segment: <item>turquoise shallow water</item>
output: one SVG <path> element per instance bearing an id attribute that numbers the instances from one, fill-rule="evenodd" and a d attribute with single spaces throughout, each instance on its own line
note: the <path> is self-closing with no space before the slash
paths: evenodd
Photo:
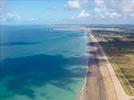
<path id="1" fill-rule="evenodd" d="M 2 30 L 0 34 L 1 36 L 0 48 L 1 52 L 0 65 L 1 70 L 0 72 L 1 76 L 0 83 L 0 99 L 3 100 L 77 100 L 79 97 L 80 90 L 82 86 L 84 79 L 86 71 L 87 64 L 86 49 L 86 42 L 84 36 L 84 34 L 80 32 L 60 31 L 53 30 L 53 27 L 43 26 L 2 26 Z"/>

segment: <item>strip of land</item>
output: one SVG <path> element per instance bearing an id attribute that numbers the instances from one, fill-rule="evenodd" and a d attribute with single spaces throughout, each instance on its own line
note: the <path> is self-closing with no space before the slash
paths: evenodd
<path id="1" fill-rule="evenodd" d="M 98 41 L 100 45 L 101 45 L 109 60 L 122 86 L 127 95 L 132 96 L 134 96 L 134 61 L 134 33 L 130 32 L 132 31 L 126 32 L 119 32 L 115 30 L 115 31 L 98 30 L 92 30 L 93 34 Z"/>
<path id="2" fill-rule="evenodd" d="M 81 100 L 129 100 L 133 98 L 129 96 L 124 92 L 124 91 L 112 67 L 104 53 L 102 48 L 101 47 L 98 42 L 91 33 L 88 33 L 87 37 L 89 41 L 89 50 L 88 52 L 90 56 L 89 58 L 88 69 L 86 83 L 83 90 Z"/>

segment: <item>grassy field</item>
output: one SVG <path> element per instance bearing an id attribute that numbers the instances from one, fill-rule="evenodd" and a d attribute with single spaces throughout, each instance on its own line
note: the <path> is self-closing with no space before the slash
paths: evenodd
<path id="1" fill-rule="evenodd" d="M 124 89 L 127 94 L 132 96 L 133 94 L 134 96 L 134 37 L 132 38 L 133 37 L 129 37 L 126 35 L 116 35 L 110 34 L 105 32 L 105 34 L 100 34 L 102 33 L 96 34 L 94 34 L 96 38 L 100 41 L 100 44 L 103 48 L 113 68 Z M 133 34 L 132 32 L 131 34 Z"/>

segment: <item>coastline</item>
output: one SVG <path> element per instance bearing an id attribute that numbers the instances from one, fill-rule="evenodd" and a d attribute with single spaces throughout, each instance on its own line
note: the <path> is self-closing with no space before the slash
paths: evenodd
<path id="1" fill-rule="evenodd" d="M 79 100 L 86 100 L 86 94 L 87 82 L 89 69 L 89 66 L 87 65 L 86 75 L 85 76 L 83 84 L 81 88 L 80 93 Z M 89 42 L 87 35 L 90 34 L 86 31 L 89 31 L 85 28 L 81 28 L 84 30 L 84 35 L 86 42 Z M 89 46 L 86 47 L 88 47 L 87 50 L 88 51 L 89 50 Z M 89 53 L 88 56 L 89 58 Z"/>
<path id="2" fill-rule="evenodd" d="M 107 78 L 106 75 L 110 74 L 107 69 L 107 68 L 100 67 L 100 59 L 97 58 L 99 58 L 98 54 L 103 53 L 101 52 L 103 51 L 99 50 L 100 51 L 96 50 L 101 48 L 97 46 L 99 45 L 98 44 L 96 39 L 93 39 L 93 37 L 90 30 L 90 33 L 88 28 L 87 30 L 86 28 L 85 32 L 87 36 L 87 41 L 90 42 L 94 42 L 96 45 L 94 47 L 90 47 L 90 49 L 94 49 L 90 51 L 88 48 L 89 53 L 90 52 L 94 52 L 97 54 L 92 54 L 93 58 L 92 57 L 88 59 L 93 60 L 93 62 L 88 62 L 87 74 L 86 75 L 85 80 L 82 87 L 80 94 L 80 100 L 89 100 L 87 99 L 94 100 L 118 100 L 115 91 L 112 80 L 111 81 L 111 77 L 112 76 L 108 77 Z M 104 70 L 107 74 L 105 75 L 102 74 L 102 72 L 103 68 Z M 99 59 L 97 60 L 99 61 L 94 60 L 94 56 L 95 56 L 95 58 Z M 105 79 L 103 79 L 106 77 L 106 82 L 105 80 L 104 82 Z M 94 62 L 94 64 L 91 64 L 89 63 L 93 63 Z M 107 84 L 108 82 L 108 86 Z"/>
<path id="3" fill-rule="evenodd" d="M 129 100 L 134 98 L 129 96 L 124 92 L 124 91 L 114 71 L 104 52 L 102 48 L 99 44 L 97 40 L 92 34 L 90 30 L 85 28 L 85 32 L 87 35 L 87 41 L 95 43 L 94 47 L 90 47 L 90 49 L 94 49 L 94 50 L 90 52 L 92 52 L 96 53 L 95 55 L 98 60 L 98 62 L 95 65 L 90 65 L 90 63 L 88 63 L 88 67 L 87 72 L 85 79 L 85 81 L 81 90 L 80 96 L 80 100 L 112 100 Z M 100 72 L 101 73 L 95 76 L 96 73 L 94 73 L 96 70 L 99 70 L 96 72 Z M 98 63 L 98 69 L 91 68 L 93 67 L 91 66 L 96 67 L 96 65 Z M 100 82 L 96 84 L 100 86 L 95 86 L 96 82 L 94 81 Z M 92 92 L 95 92 L 95 88 L 97 90 L 98 88 L 98 91 L 96 91 L 96 94 Z M 93 72 L 94 77 L 92 75 Z M 95 49 L 94 48 L 95 46 Z M 99 50 L 96 50 L 97 49 Z"/>
<path id="4" fill-rule="evenodd" d="M 79 100 L 85 100 L 86 90 L 85 92 L 86 88 L 87 80 L 87 76 L 89 69 L 88 64 L 87 67 L 86 72 L 83 84 L 80 91 Z M 87 32 L 84 32 L 85 41 L 88 42 L 87 36 Z M 87 49 L 88 51 L 88 48 Z M 89 55 L 88 54 L 88 56 L 89 56 Z"/>

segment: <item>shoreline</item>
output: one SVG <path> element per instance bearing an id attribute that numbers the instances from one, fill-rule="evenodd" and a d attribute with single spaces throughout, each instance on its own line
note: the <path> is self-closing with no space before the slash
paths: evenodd
<path id="1" fill-rule="evenodd" d="M 98 68 L 98 66 L 100 67 L 100 60 L 98 60 L 99 62 L 94 62 L 95 65 L 90 65 L 90 63 L 88 63 L 86 77 L 85 75 L 85 80 L 81 89 L 80 94 L 80 100 L 88 100 L 86 99 L 95 100 L 118 100 L 117 98 L 117 94 L 115 93 L 115 89 L 113 88 L 115 88 L 112 81 L 112 84 L 110 83 L 112 80 L 110 75 L 110 78 L 108 77 L 106 82 L 104 82 L 102 81 L 106 75 L 102 75 L 102 70 L 104 69 L 100 68 Z M 86 41 L 90 42 L 94 42 L 98 45 L 96 45 L 94 50 L 94 46 L 89 48 L 93 48 L 93 51 L 95 51 L 95 53 L 98 53 L 94 55 L 92 56 L 94 57 L 96 55 L 96 58 L 99 58 L 98 54 L 103 53 L 101 54 L 103 55 L 105 54 L 101 51 L 103 50 L 96 51 L 96 49 L 101 49 L 97 41 L 91 33 L 90 29 L 85 29 L 85 33 L 87 38 L 86 37 Z M 108 70 L 105 68 L 104 72 L 105 71 L 108 73 L 106 74 L 110 74 Z M 91 74 L 90 70 L 92 70 L 93 76 L 92 74 L 90 78 L 90 72 Z M 112 89 L 108 90 L 111 92 L 108 92 L 106 88 L 109 88 L 108 87 Z M 89 49 L 88 47 L 88 51 L 90 51 Z M 108 81 L 108 85 L 106 85 L 107 83 Z M 90 56 L 89 59 L 91 60 L 93 59 L 90 59 Z M 98 63 L 99 65 L 97 66 Z M 113 94 L 110 94 L 111 93 Z"/>
<path id="2" fill-rule="evenodd" d="M 85 92 L 86 94 L 85 88 L 86 90 L 87 81 L 87 77 L 89 69 L 88 64 L 87 67 L 86 72 L 83 84 L 80 91 L 80 96 L 79 100 L 85 100 L 85 94 L 86 96 Z M 85 32 L 84 31 L 84 36 L 86 40 L 86 42 L 88 42 L 87 35 L 89 33 Z M 88 54 L 88 56 L 89 56 L 89 55 Z"/>
<path id="3" fill-rule="evenodd" d="M 99 63 L 98 67 L 99 67 L 97 70 L 99 70 L 101 76 L 95 76 L 100 78 L 104 81 L 100 81 L 100 79 L 95 79 L 97 80 L 98 83 L 99 81 L 102 82 L 96 85 L 100 85 L 101 83 L 101 86 L 95 87 L 95 85 L 93 85 L 94 81 L 92 80 L 94 80 L 92 76 L 88 75 L 91 72 L 89 71 L 93 68 L 90 69 L 90 67 L 93 67 L 88 64 L 87 72 L 85 78 L 85 80 L 81 89 L 80 94 L 80 100 L 88 100 L 86 99 L 95 100 L 128 100 L 133 98 L 126 95 L 119 81 L 116 76 L 114 71 L 113 71 L 112 67 L 105 54 L 102 48 L 99 44 L 97 40 L 92 34 L 90 29 L 88 28 L 87 30 L 85 27 L 85 34 L 88 35 L 86 41 L 90 42 L 94 42 L 96 43 L 96 48 L 99 50 L 94 52 L 97 53 L 96 58 L 98 58 L 98 65 Z M 98 95 L 94 94 L 93 92 L 96 92 L 94 91 L 91 89 L 98 89 L 99 87 L 99 92 L 97 91 L 95 91 L 98 92 Z M 105 61 L 106 62 L 102 62 L 101 59 L 104 59 Z M 99 97 L 94 97 L 95 95 Z M 89 38 L 91 38 L 91 41 L 90 40 Z M 94 72 L 96 70 L 96 69 L 95 68 Z M 90 80 L 91 82 L 88 81 Z M 105 73 L 106 71 L 106 75 Z M 89 97 L 88 95 L 89 93 Z M 91 92 L 93 93 L 90 93 Z"/>

